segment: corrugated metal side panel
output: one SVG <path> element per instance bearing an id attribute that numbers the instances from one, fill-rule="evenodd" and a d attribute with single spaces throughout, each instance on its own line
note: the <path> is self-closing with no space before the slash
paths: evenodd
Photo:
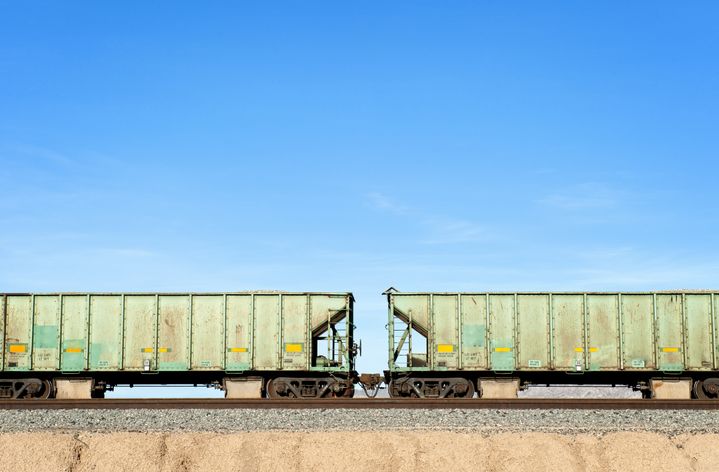
<path id="1" fill-rule="evenodd" d="M 31 366 L 32 313 L 33 295 L 7 295 L 6 325 L 5 340 L 6 338 L 5 355 L 5 369 L 11 371 L 18 371 L 29 370 Z"/>
<path id="2" fill-rule="evenodd" d="M 254 295 L 228 295 L 226 298 L 226 311 L 225 354 L 226 358 L 225 369 L 228 371 L 243 371 L 251 369 L 254 352 L 253 319 L 254 305 Z"/>
<path id="3" fill-rule="evenodd" d="M 713 365 L 712 350 L 712 328 L 711 311 L 712 295 L 708 294 L 685 295 L 685 332 L 686 368 L 693 370 L 711 370 Z"/>
<path id="4" fill-rule="evenodd" d="M 713 348 L 712 352 L 713 358 L 713 367 L 715 370 L 719 369 L 719 341 L 718 337 L 719 333 L 719 322 L 717 310 L 719 309 L 719 295 L 715 294 L 712 297 L 711 313 L 712 323 L 712 344 Z"/>
<path id="5" fill-rule="evenodd" d="M 618 370 L 620 366 L 619 347 L 619 307 L 618 295 L 612 294 L 602 295 L 592 294 L 587 296 L 587 342 L 586 351 L 587 349 L 588 370 Z"/>
<path id="6" fill-rule="evenodd" d="M 159 308 L 157 354 L 157 360 L 158 370 L 189 370 L 190 310 L 191 300 L 189 295 L 159 295 Z"/>
<path id="7" fill-rule="evenodd" d="M 433 297 L 432 304 L 433 307 L 431 324 L 433 332 L 431 343 L 429 343 L 430 349 L 433 354 L 432 358 L 434 362 L 432 368 L 437 370 L 452 369 L 458 369 L 459 334 L 458 329 L 458 297 L 455 295 L 437 295 Z"/>
<path id="8" fill-rule="evenodd" d="M 125 300 L 124 343 L 123 358 L 123 365 L 125 370 L 144 370 L 145 363 L 149 361 L 149 369 L 154 371 L 157 367 L 155 361 L 157 330 L 157 295 L 126 295 Z"/>
<path id="9" fill-rule="evenodd" d="M 6 315 L 7 295 L 1 295 L 0 298 L 0 371 L 5 370 L 5 359 L 7 347 L 6 346 L 5 329 Z"/>
<path id="10" fill-rule="evenodd" d="M 585 329 L 584 322 L 584 295 L 559 295 L 555 294 L 552 298 L 553 330 L 553 364 L 557 370 L 576 370 L 577 364 L 584 370 Z"/>
<path id="11" fill-rule="evenodd" d="M 461 315 L 462 337 L 461 341 L 462 355 L 462 364 L 464 369 L 472 370 L 483 369 L 487 369 L 487 357 L 486 353 L 487 339 L 487 309 L 486 296 L 480 295 L 461 295 Z"/>
<path id="12" fill-rule="evenodd" d="M 32 362 L 33 370 L 56 370 L 58 365 L 60 341 L 60 295 L 39 295 L 35 297 L 33 323 L 33 335 Z"/>
<path id="13" fill-rule="evenodd" d="M 282 344 L 281 348 L 282 356 L 282 370 L 306 370 L 308 367 L 308 361 L 311 348 L 311 344 L 308 339 L 308 297 L 305 295 L 282 295 Z"/>
<path id="14" fill-rule="evenodd" d="M 457 307 L 453 303 L 443 307 L 443 300 L 455 297 L 459 300 L 461 325 L 458 329 L 462 342 L 458 349 L 462 357 L 461 369 L 483 369 L 481 348 L 482 330 L 488 331 L 490 370 L 510 370 L 516 357 L 515 369 L 598 370 L 659 370 L 663 371 L 708 370 L 719 367 L 719 329 L 716 310 L 719 303 L 719 293 L 682 292 L 640 293 L 476 293 L 412 293 L 392 294 L 390 304 L 398 309 L 397 317 L 414 319 L 416 326 L 423 325 L 430 328 L 430 345 L 434 347 L 433 358 L 439 354 L 436 349 L 445 334 L 441 332 L 450 322 Z M 421 324 L 421 301 L 431 299 L 433 305 L 439 300 L 429 320 Z M 536 334 L 546 330 L 552 335 L 546 339 Z M 485 299 L 490 307 L 489 316 L 480 299 Z M 546 348 L 550 356 L 541 357 Z M 483 314 L 489 321 L 483 324 Z"/>
<path id="15" fill-rule="evenodd" d="M 86 295 L 64 295 L 62 298 L 61 345 L 61 360 L 60 367 L 62 371 L 71 372 L 78 372 L 87 368 L 88 356 L 88 333 L 89 297 Z"/>
<path id="16" fill-rule="evenodd" d="M 684 347 L 683 294 L 656 294 L 656 333 L 659 370 L 666 371 L 680 371 L 684 370 L 685 345 Z"/>
<path id="17" fill-rule="evenodd" d="M 221 295 L 199 295 L 193 297 L 192 320 L 191 368 L 198 370 L 218 370 L 223 368 L 224 341 L 224 329 L 225 323 L 223 306 L 225 298 Z"/>
<path id="18" fill-rule="evenodd" d="M 253 352 L 254 368 L 258 370 L 277 370 L 280 368 L 279 361 L 279 343 L 281 342 L 280 329 L 280 295 L 255 295 L 254 300 L 254 308 L 255 314 L 254 321 L 253 344 Z"/>
<path id="19" fill-rule="evenodd" d="M 653 299 L 652 295 L 643 294 L 631 295 L 622 295 L 621 313 L 622 317 L 622 347 L 624 370 L 642 370 L 655 369 L 654 354 L 654 333 Z"/>
<path id="20" fill-rule="evenodd" d="M 517 295 L 517 314 L 518 318 L 517 327 L 517 368 L 530 370 L 545 369 L 549 368 L 549 348 L 550 344 L 549 313 L 549 295 Z"/>
<path id="21" fill-rule="evenodd" d="M 491 366 L 492 371 L 511 371 L 515 370 L 516 362 L 516 343 L 515 334 L 516 312 L 516 295 L 489 295 L 490 314 L 489 339 Z"/>
<path id="22" fill-rule="evenodd" d="M 122 344 L 122 317 L 122 295 L 90 295 L 90 323 L 89 369 L 94 370 L 116 370 L 120 368 Z"/>

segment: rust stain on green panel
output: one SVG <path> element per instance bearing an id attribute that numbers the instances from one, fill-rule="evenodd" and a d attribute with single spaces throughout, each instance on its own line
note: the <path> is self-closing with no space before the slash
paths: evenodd
<path id="1" fill-rule="evenodd" d="M 125 342 L 123 362 L 125 369 L 129 370 L 144 371 L 145 363 L 149 361 L 149 367 L 151 371 L 157 368 L 154 355 L 157 323 L 156 295 L 127 295 L 125 299 L 125 321 L 124 326 L 125 334 Z"/>
<path id="2" fill-rule="evenodd" d="M 190 324 L 190 301 L 188 295 L 159 295 L 159 309 L 157 358 L 158 370 L 187 370 L 189 366 L 189 347 L 188 343 Z M 161 347 L 166 349 L 160 351 Z"/>
<path id="3" fill-rule="evenodd" d="M 660 294 L 656 296 L 657 302 L 657 311 L 656 315 L 657 329 L 657 342 L 659 365 L 659 369 L 663 371 L 682 371 L 684 368 L 683 357 L 681 350 L 671 351 L 660 349 L 663 347 L 683 346 L 683 333 L 682 324 L 683 298 L 681 294 Z"/>
<path id="4" fill-rule="evenodd" d="M 307 303 L 308 297 L 305 295 L 285 295 L 283 298 L 283 307 L 282 316 L 283 334 L 282 367 L 285 370 L 306 370 L 309 366 L 309 352 L 302 347 L 307 343 L 308 323 L 307 315 L 308 309 Z"/>
<path id="5" fill-rule="evenodd" d="M 605 295 L 592 294 L 587 296 L 587 314 L 588 350 L 587 354 L 589 366 L 589 370 L 618 370 L 620 362 L 619 358 L 618 295 L 613 294 Z"/>
<path id="6" fill-rule="evenodd" d="M 556 370 L 576 371 L 578 365 L 581 371 L 585 369 L 584 352 L 584 298 L 581 294 L 553 295 L 553 329 L 554 361 Z"/>
<path id="7" fill-rule="evenodd" d="M 689 294 L 686 297 L 686 333 L 685 337 L 686 345 L 687 369 L 698 370 L 711 370 L 713 365 L 712 350 L 711 311 L 711 295 Z"/>
<path id="8" fill-rule="evenodd" d="M 31 296 L 21 296 L 7 296 L 7 309 L 5 341 L 7 345 L 18 344 L 24 344 L 31 347 L 31 333 L 32 329 L 31 312 L 32 300 Z M 30 348 L 22 352 L 11 352 L 6 348 L 5 359 L 5 368 L 8 370 L 26 370 L 30 369 Z"/>
<path id="9" fill-rule="evenodd" d="M 250 369 L 252 366 L 252 309 L 252 296 L 248 295 L 229 295 L 227 299 L 226 344 L 228 348 L 226 356 L 226 370 L 233 371 L 242 371 Z"/>
<path id="10" fill-rule="evenodd" d="M 192 369 L 201 370 L 217 370 L 223 368 L 224 346 L 223 340 L 224 334 L 224 313 L 223 309 L 224 299 L 223 295 L 199 295 L 193 297 L 192 326 L 192 336 L 191 351 L 192 355 L 191 364 Z"/>
<path id="11" fill-rule="evenodd" d="M 280 334 L 279 297 L 276 295 L 257 295 L 254 302 L 256 315 L 255 320 L 254 333 L 256 342 L 254 346 L 254 367 L 259 370 L 278 370 L 280 367 L 279 363 L 280 349 Z"/>
<path id="12" fill-rule="evenodd" d="M 626 370 L 639 370 L 655 368 L 654 360 L 653 335 L 653 295 L 646 294 L 630 295 L 622 295 L 622 309 L 623 321 L 622 325 L 624 364 Z"/>

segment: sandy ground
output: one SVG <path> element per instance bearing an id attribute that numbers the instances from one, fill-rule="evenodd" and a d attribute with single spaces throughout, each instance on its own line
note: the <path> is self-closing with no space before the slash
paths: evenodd
<path id="1" fill-rule="evenodd" d="M 399 471 L 438 470 L 507 471 L 511 470 L 560 471 L 604 470 L 611 471 L 716 471 L 719 463 L 719 435 L 685 435 L 670 437 L 653 433 L 612 433 L 601 436 L 587 435 L 566 435 L 541 433 L 481 435 L 451 432 L 319 433 L 258 432 L 229 434 L 197 433 L 172 434 L 150 433 L 7 433 L 0 435 L 0 468 L 4 471 L 175 471 L 204 470 L 218 471 L 293 470 L 303 471 L 344 470 Z"/>

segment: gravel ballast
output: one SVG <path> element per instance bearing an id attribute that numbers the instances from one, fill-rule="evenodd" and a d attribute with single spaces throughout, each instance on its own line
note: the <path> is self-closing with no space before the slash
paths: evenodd
<path id="1" fill-rule="evenodd" d="M 406 409 L 373 410 L 369 409 L 254 409 L 250 409 L 104 410 L 0 410 L 0 433 L 48 431 L 119 432 L 209 432 L 222 433 L 264 431 L 441 431 L 476 432 L 490 434 L 508 432 L 545 432 L 563 434 L 599 434 L 621 431 L 644 431 L 661 433 L 665 435 L 719 433 L 719 411 L 692 410 L 492 410 L 435 409 L 431 410 Z"/>

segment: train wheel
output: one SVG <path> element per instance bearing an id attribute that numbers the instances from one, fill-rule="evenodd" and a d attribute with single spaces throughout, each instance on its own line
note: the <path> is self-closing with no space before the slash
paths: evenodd
<path id="1" fill-rule="evenodd" d="M 50 398 L 52 393 L 53 393 L 52 384 L 49 380 L 43 380 L 42 382 L 43 386 L 42 390 L 37 398 L 42 399 L 46 399 Z"/>
<path id="2" fill-rule="evenodd" d="M 266 390 L 268 398 L 272 399 L 291 398 L 295 398 L 294 394 L 284 380 L 272 379 L 267 384 Z"/>
<path id="3" fill-rule="evenodd" d="M 391 398 L 419 398 L 415 391 L 411 387 L 412 383 L 412 379 L 406 379 L 399 381 L 395 380 L 390 381 L 388 385 L 388 393 Z"/>
<path id="4" fill-rule="evenodd" d="M 454 388 L 455 392 L 455 398 L 465 398 L 469 399 L 474 397 L 475 391 L 474 382 L 470 380 L 465 379 L 466 387 L 461 387 L 461 383 L 457 383 Z M 465 389 L 464 393 L 460 392 Z"/>
<path id="5" fill-rule="evenodd" d="M 274 380 L 269 380 L 266 385 L 266 393 L 268 398 L 272 399 L 276 398 L 280 398 L 280 397 L 276 389 L 276 386 Z"/>
<path id="6" fill-rule="evenodd" d="M 473 381 L 459 377 L 437 378 L 404 377 L 404 378 L 391 380 L 388 386 L 390 396 L 397 398 L 472 398 L 475 393 L 475 387 Z"/>
<path id="7" fill-rule="evenodd" d="M 266 392 L 267 397 L 271 399 L 289 399 L 300 398 L 304 399 L 323 398 L 351 398 L 354 394 L 354 387 L 349 380 L 339 380 L 330 377 L 324 378 L 302 378 L 280 377 L 267 381 Z"/>
<path id="8" fill-rule="evenodd" d="M 702 380 L 697 380 L 693 383 L 692 392 L 694 398 L 701 400 L 713 400 L 719 398 L 719 379 L 713 378 Z"/>
<path id="9" fill-rule="evenodd" d="M 343 398 L 353 398 L 354 396 L 355 390 L 354 385 L 350 385 L 350 387 L 345 389 L 342 395 L 340 396 Z"/>
<path id="10" fill-rule="evenodd" d="M 12 381 L 12 386 L 13 390 L 12 397 L 14 399 L 46 399 L 51 397 L 53 390 L 51 382 L 47 380 L 42 380 L 35 378 L 29 379 L 19 379 Z"/>
<path id="11" fill-rule="evenodd" d="M 396 394 L 394 386 L 394 381 L 390 381 L 387 386 L 388 393 L 389 397 L 394 398 L 400 396 Z"/>
<path id="12" fill-rule="evenodd" d="M 355 390 L 354 385 L 348 382 L 347 383 L 343 382 L 335 382 L 341 385 L 338 391 L 335 391 L 334 385 L 333 387 L 327 390 L 330 390 L 329 397 L 336 398 L 353 398 Z"/>
<path id="13" fill-rule="evenodd" d="M 699 380 L 695 380 L 693 384 L 692 391 L 692 395 L 695 399 L 704 400 L 708 399 L 708 397 L 704 391 L 703 388 L 703 382 Z"/>

